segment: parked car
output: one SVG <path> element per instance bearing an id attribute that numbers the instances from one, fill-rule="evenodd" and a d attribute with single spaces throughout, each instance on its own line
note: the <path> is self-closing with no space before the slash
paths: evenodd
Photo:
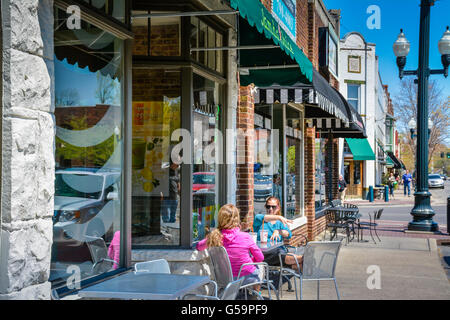
<path id="1" fill-rule="evenodd" d="M 272 195 L 273 191 L 272 186 L 273 188 L 273 184 L 272 177 L 267 175 L 262 175 L 258 173 L 257 173 L 255 174 L 254 175 L 254 198 L 257 200 L 264 200 L 268 197 Z"/>
<path id="2" fill-rule="evenodd" d="M 210 191 L 215 189 L 215 172 L 196 172 L 194 173 L 193 174 L 193 192 L 206 191 Z"/>
<path id="3" fill-rule="evenodd" d="M 62 243 L 72 246 L 79 246 L 93 237 L 103 237 L 108 231 L 112 233 L 111 227 L 119 211 L 119 194 L 120 170 L 102 170 L 86 168 L 69 168 L 71 169 L 57 170 L 55 173 L 55 198 L 53 222 L 53 235 L 54 241 L 57 245 Z"/>
<path id="4" fill-rule="evenodd" d="M 439 174 L 429 174 L 428 179 L 428 184 L 429 188 L 440 188 L 444 189 L 444 181 Z"/>

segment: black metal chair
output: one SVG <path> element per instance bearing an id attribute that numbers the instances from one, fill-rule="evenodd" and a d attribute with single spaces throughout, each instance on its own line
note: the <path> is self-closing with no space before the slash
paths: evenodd
<path id="1" fill-rule="evenodd" d="M 346 213 L 346 220 L 351 224 L 351 228 L 353 233 L 353 237 L 354 239 L 355 231 L 355 224 L 358 229 L 358 242 L 359 240 L 359 235 L 361 228 L 360 223 L 361 213 L 360 215 L 358 206 L 355 205 L 350 203 L 344 203 L 343 206 L 344 208 L 357 209 L 357 211 L 353 213 Z"/>
<path id="2" fill-rule="evenodd" d="M 346 215 L 345 210 L 341 210 L 337 209 L 339 210 L 327 210 L 326 217 L 326 227 L 325 232 L 324 239 L 326 239 L 326 233 L 329 228 L 331 228 L 330 235 L 330 241 L 332 241 L 336 236 L 337 238 L 337 233 L 338 229 L 344 229 L 346 233 L 347 244 L 349 243 L 350 237 L 350 223 L 346 218 L 345 220 Z"/>
<path id="3" fill-rule="evenodd" d="M 380 210 L 375 210 L 373 214 L 373 220 L 370 213 L 368 214 L 369 216 L 369 222 L 359 222 L 360 227 L 361 226 L 365 226 L 369 227 L 369 230 L 371 237 L 375 244 L 376 244 L 376 242 L 372 234 L 372 226 L 373 228 L 377 238 L 381 243 L 381 240 L 378 235 L 377 232 L 376 228 L 378 225 L 377 220 L 380 220 L 382 213 L 384 209 L 378 209 Z M 362 232 L 361 235 L 362 237 Z"/>

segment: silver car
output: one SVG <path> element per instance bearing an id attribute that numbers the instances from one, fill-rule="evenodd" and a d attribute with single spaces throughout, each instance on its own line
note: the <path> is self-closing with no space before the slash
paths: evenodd
<path id="1" fill-rule="evenodd" d="M 439 174 L 429 174 L 428 179 L 428 184 L 429 188 L 440 188 L 444 189 L 444 181 Z"/>
<path id="2" fill-rule="evenodd" d="M 55 202 L 53 222 L 54 238 L 54 243 L 65 243 L 74 246 L 81 245 L 92 237 L 102 237 L 110 228 L 118 216 L 120 171 L 112 170 L 105 171 L 91 170 L 84 168 L 76 169 L 57 170 L 55 173 Z"/>

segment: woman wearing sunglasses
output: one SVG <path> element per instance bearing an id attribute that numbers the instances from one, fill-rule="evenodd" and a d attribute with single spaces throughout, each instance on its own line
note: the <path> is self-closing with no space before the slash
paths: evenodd
<path id="1" fill-rule="evenodd" d="M 291 239 L 292 234 L 287 224 L 292 224 L 292 220 L 284 218 L 281 214 L 280 200 L 277 198 L 272 196 L 267 199 L 265 204 L 266 214 L 258 214 L 254 217 L 253 228 L 254 232 L 256 232 L 258 236 L 258 241 L 260 241 L 260 231 L 263 227 L 268 233 L 268 238 L 272 241 L 277 241 L 281 242 L 285 239 Z M 280 264 L 278 254 L 280 251 L 271 251 L 271 254 L 264 254 L 264 262 L 267 262 L 269 265 L 276 266 Z M 293 269 L 298 269 L 294 256 L 286 255 L 283 262 Z M 302 260 L 302 256 L 297 254 L 297 260 L 301 267 Z M 281 253 L 286 253 L 286 250 L 280 246 Z"/>

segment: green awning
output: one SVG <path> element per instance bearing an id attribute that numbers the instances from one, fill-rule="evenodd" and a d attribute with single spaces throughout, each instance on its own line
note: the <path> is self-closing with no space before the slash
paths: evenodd
<path id="1" fill-rule="evenodd" d="M 312 64 L 303 52 L 279 25 L 265 7 L 257 0 L 231 0 L 230 4 L 232 8 L 238 10 L 241 17 L 239 27 L 240 46 L 244 46 L 274 44 L 281 47 L 273 49 L 245 50 L 240 50 L 240 68 L 253 67 L 281 66 L 286 65 L 298 64 L 298 68 L 283 68 L 259 70 L 249 70 L 249 75 L 241 75 L 240 79 L 241 85 L 249 85 L 251 82 L 260 87 L 265 87 L 270 86 L 275 83 L 282 86 L 290 86 L 296 83 L 302 83 L 311 84 L 313 76 L 313 68 Z"/>
<path id="2" fill-rule="evenodd" d="M 353 160 L 375 160 L 375 155 L 367 139 L 347 138 L 345 138 L 352 154 L 353 154 Z"/>

